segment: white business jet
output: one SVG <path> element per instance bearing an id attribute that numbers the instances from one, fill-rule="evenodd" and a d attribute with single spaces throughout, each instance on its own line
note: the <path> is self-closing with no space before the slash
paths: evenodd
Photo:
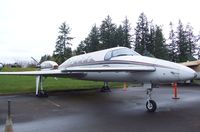
<path id="1" fill-rule="evenodd" d="M 63 63 L 59 67 L 56 62 L 48 61 L 44 62 L 40 65 L 43 70 L 39 71 L 13 72 L 0 72 L 0 75 L 36 75 L 36 95 L 41 94 L 40 90 L 43 91 L 42 84 L 42 77 L 70 77 L 85 80 L 92 80 L 108 82 L 114 81 L 117 82 L 131 82 L 135 81 L 142 82 L 147 90 L 147 101 L 146 105 L 147 111 L 152 112 L 156 110 L 157 106 L 155 101 L 151 99 L 151 94 L 154 86 L 156 86 L 152 84 L 167 82 L 173 82 L 183 80 L 191 80 L 196 76 L 196 72 L 189 68 L 180 64 L 175 63 L 159 59 L 142 56 L 136 52 L 128 48 L 122 47 L 117 47 L 108 49 L 72 57 L 68 59 Z"/>

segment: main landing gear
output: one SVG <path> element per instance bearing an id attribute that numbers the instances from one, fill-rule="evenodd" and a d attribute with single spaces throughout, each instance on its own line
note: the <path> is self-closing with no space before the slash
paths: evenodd
<path id="1" fill-rule="evenodd" d="M 147 89 L 147 97 L 146 108 L 148 112 L 155 112 L 157 108 L 157 105 L 155 101 L 153 99 L 152 101 L 151 94 L 152 96 L 153 85 L 151 84 L 144 84 L 144 86 L 147 85 L 151 87 Z"/>
<path id="2" fill-rule="evenodd" d="M 43 77 L 41 76 L 37 76 L 36 79 L 36 96 L 39 97 L 48 97 L 48 93 L 47 92 L 43 90 Z"/>
<path id="3" fill-rule="evenodd" d="M 111 91 L 108 85 L 108 82 L 104 82 L 104 86 L 102 87 L 100 91 L 103 92 L 111 92 Z"/>

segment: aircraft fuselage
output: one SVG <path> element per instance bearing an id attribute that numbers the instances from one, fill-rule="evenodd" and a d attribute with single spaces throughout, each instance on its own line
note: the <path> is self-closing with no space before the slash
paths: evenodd
<path id="1" fill-rule="evenodd" d="M 94 72 L 86 71 L 80 76 L 73 76 L 76 78 L 86 80 L 108 81 L 127 82 L 131 82 L 135 81 L 142 82 L 152 83 L 171 82 L 183 80 L 189 80 L 195 77 L 196 73 L 191 69 L 180 64 L 175 63 L 159 59 L 148 57 L 142 56 L 136 53 L 133 55 L 125 55 L 113 56 L 115 50 L 117 50 L 122 47 L 118 47 L 112 49 L 104 50 L 86 54 L 81 55 L 73 57 L 67 60 L 62 64 L 59 67 L 59 69 L 76 68 L 102 68 L 113 67 L 111 68 L 118 67 L 122 68 L 147 67 L 155 68 L 153 72 L 145 71 L 113 71 L 106 72 L 108 71 L 100 71 Z M 109 53 L 110 55 L 112 57 L 109 57 Z"/>

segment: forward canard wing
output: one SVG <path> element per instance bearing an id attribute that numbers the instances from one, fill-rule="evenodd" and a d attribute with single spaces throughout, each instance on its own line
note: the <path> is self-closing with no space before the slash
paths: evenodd
<path id="1" fill-rule="evenodd" d="M 141 72 L 145 71 L 152 72 L 156 70 L 155 67 L 149 66 L 131 66 L 127 67 L 71 67 L 67 68 L 64 70 L 61 71 L 63 72 Z"/>

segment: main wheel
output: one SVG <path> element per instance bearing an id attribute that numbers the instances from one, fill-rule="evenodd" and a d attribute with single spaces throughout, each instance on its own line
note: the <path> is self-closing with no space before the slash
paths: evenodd
<path id="1" fill-rule="evenodd" d="M 148 112 L 155 112 L 157 108 L 156 102 L 154 100 L 150 100 L 146 102 L 146 107 Z"/>
<path id="2" fill-rule="evenodd" d="M 40 97 L 48 97 L 48 93 L 46 91 L 42 90 L 39 91 L 37 96 Z"/>

